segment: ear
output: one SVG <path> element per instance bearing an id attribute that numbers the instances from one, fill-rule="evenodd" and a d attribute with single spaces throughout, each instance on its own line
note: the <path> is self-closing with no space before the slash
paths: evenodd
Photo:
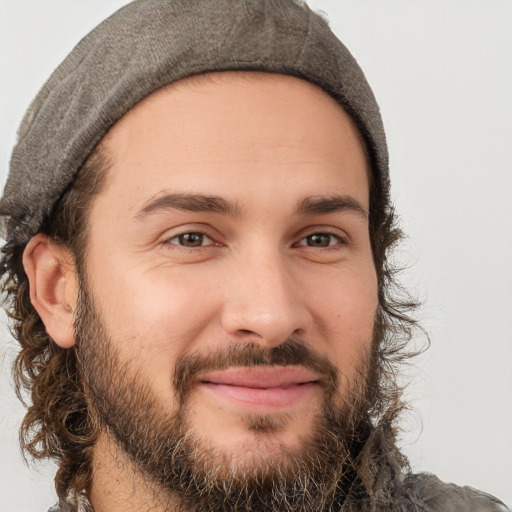
<path id="1" fill-rule="evenodd" d="M 74 260 L 68 248 L 39 233 L 31 239 L 25 249 L 23 256 L 23 266 L 29 282 L 30 297 L 32 304 L 41 318 L 50 337 L 62 348 L 70 348 L 75 344 L 74 327 L 74 312 L 78 291 Z"/>

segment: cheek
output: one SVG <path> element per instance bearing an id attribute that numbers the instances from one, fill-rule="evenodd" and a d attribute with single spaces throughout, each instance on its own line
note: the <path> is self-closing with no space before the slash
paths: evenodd
<path id="1" fill-rule="evenodd" d="M 371 349 L 375 318 L 378 306 L 377 278 L 372 266 L 364 271 L 357 272 L 351 271 L 341 272 L 324 282 L 322 293 L 317 289 L 311 293 L 315 299 L 316 307 L 315 311 L 316 323 L 320 332 L 320 337 L 325 345 L 325 352 L 340 370 L 344 374 L 349 378 L 353 376 L 363 357 Z"/>
<path id="2" fill-rule="evenodd" d="M 100 314 L 104 321 L 111 340 L 115 344 L 121 359 L 129 362 L 133 368 L 145 375 L 149 375 L 154 389 L 166 397 L 170 396 L 171 381 L 176 361 L 179 357 L 195 348 L 204 340 L 213 336 L 207 336 L 211 321 L 218 309 L 216 300 L 211 291 L 216 287 L 205 287 L 203 280 L 169 271 L 136 273 L 128 274 L 118 267 L 115 272 L 108 273 L 105 266 L 91 284 Z M 124 275 L 131 275 L 128 280 Z"/>

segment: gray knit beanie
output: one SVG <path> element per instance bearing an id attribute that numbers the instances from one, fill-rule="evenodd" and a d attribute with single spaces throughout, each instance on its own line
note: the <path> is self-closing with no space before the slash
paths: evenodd
<path id="1" fill-rule="evenodd" d="M 389 192 L 388 159 L 385 135 L 377 103 L 362 71 L 350 53 L 331 31 L 326 21 L 298 0 L 136 0 L 118 11 L 88 34 L 74 49 L 46 82 L 28 110 L 21 124 L 10 164 L 10 171 L 0 204 L 0 214 L 4 218 L 2 235 L 9 243 L 23 244 L 36 234 L 92 151 L 114 123 L 139 101 L 162 86 L 191 75 L 213 71 L 252 70 L 285 74 L 303 78 L 319 86 L 336 99 L 354 120 L 367 144 L 380 205 L 387 205 Z"/>

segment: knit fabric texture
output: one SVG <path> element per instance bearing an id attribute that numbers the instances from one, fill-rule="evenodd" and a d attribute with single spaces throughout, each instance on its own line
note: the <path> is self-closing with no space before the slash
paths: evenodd
<path id="1" fill-rule="evenodd" d="M 387 145 L 379 108 L 365 76 L 354 58 L 333 33 L 324 19 L 298 0 L 136 0 L 118 11 L 83 38 L 47 81 L 28 110 L 19 129 L 17 143 L 12 154 L 9 174 L 0 204 L 0 215 L 4 216 L 2 236 L 9 242 L 23 244 L 35 235 L 91 152 L 115 122 L 142 99 L 164 85 L 192 75 L 216 71 L 249 70 L 291 75 L 305 79 L 319 86 L 336 99 L 353 118 L 367 144 L 380 202 L 387 205 L 389 190 Z"/>

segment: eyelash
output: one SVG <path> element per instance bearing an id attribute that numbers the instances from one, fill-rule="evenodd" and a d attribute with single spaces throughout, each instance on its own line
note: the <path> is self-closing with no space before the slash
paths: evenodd
<path id="1" fill-rule="evenodd" d="M 347 245 L 347 241 L 338 234 L 326 230 L 324 231 L 318 231 L 312 232 L 302 237 L 297 243 L 293 244 L 294 247 L 308 247 L 320 250 L 334 250 L 338 245 L 343 246 Z M 198 249 L 202 247 L 215 246 L 221 247 L 223 245 L 216 242 L 209 236 L 205 233 L 200 231 L 188 231 L 176 235 L 164 241 L 165 244 L 174 245 L 187 249 Z M 326 236 L 331 237 L 327 246 L 317 246 L 307 245 L 307 239 L 316 236 Z M 194 235 L 201 237 L 201 244 L 189 246 L 183 244 L 183 237 Z M 203 244 L 206 238 L 211 243 Z M 335 243 L 331 243 L 333 239 L 335 239 Z M 177 239 L 178 243 L 172 241 Z M 306 243 L 301 243 L 305 241 Z"/>
<path id="2" fill-rule="evenodd" d="M 181 233 L 172 237 L 172 238 L 167 239 L 166 243 L 173 245 L 177 245 L 181 247 L 194 249 L 196 248 L 214 245 L 220 246 L 222 244 L 215 243 L 210 236 L 205 233 L 198 231 L 186 231 L 188 232 Z M 205 238 L 212 242 L 205 245 L 201 244 L 196 246 L 187 246 L 180 243 L 173 243 L 173 240 L 180 239 L 190 235 L 197 235 L 203 238 L 202 242 Z"/>
<path id="3" fill-rule="evenodd" d="M 327 231 L 317 231 L 309 234 L 301 238 L 298 244 L 294 244 L 303 247 L 309 247 L 314 249 L 325 250 L 334 250 L 336 246 L 344 246 L 348 243 L 338 234 Z M 317 236 L 316 237 L 322 236 L 326 236 L 330 237 L 329 243 L 327 246 L 323 246 L 315 247 L 302 242 L 308 240 L 306 239 Z M 331 244 L 330 242 L 334 239 L 335 243 Z"/>

